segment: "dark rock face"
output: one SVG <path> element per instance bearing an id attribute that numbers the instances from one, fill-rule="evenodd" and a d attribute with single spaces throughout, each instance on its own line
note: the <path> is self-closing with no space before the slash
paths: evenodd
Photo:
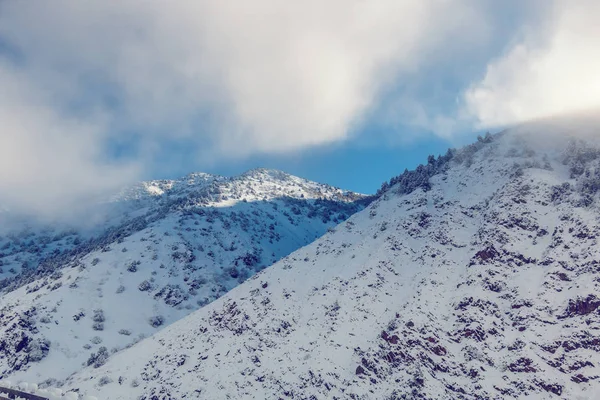
<path id="1" fill-rule="evenodd" d="M 538 382 L 539 386 L 546 391 L 554 394 L 558 396 L 562 395 L 563 390 L 563 386 L 558 384 L 550 384 L 542 382 Z"/>
<path id="2" fill-rule="evenodd" d="M 0 315 L 0 322 L 9 326 L 5 331 L 6 333 L 0 340 L 0 360 L 5 360 L 9 369 L 19 371 L 27 369 L 30 363 L 39 361 L 43 359 L 48 355 L 50 348 L 50 342 L 46 339 L 39 335 L 39 331 L 34 321 L 38 310 L 31 308 L 21 315 Z M 0 372 L 0 376 L 4 375 L 8 371 Z"/>
<path id="3" fill-rule="evenodd" d="M 498 251 L 495 249 L 493 245 L 492 245 L 476 253 L 475 257 L 482 261 L 485 261 L 493 259 L 499 255 Z"/>
<path id="4" fill-rule="evenodd" d="M 578 298 L 570 301 L 568 306 L 561 318 L 567 318 L 577 316 L 582 316 L 590 314 L 596 311 L 600 306 L 600 299 L 595 296 L 596 295 L 591 294 L 584 298 Z"/>
<path id="5" fill-rule="evenodd" d="M 399 337 L 396 335 L 389 336 L 387 332 L 385 331 L 383 331 L 380 337 L 389 343 L 393 344 L 397 344 L 399 340 Z"/>
<path id="6" fill-rule="evenodd" d="M 519 358 L 518 360 L 508 365 L 508 369 L 512 372 L 527 372 L 525 373 L 533 372 L 537 372 L 537 369 L 533 366 L 533 362 L 531 359 L 527 358 Z"/>

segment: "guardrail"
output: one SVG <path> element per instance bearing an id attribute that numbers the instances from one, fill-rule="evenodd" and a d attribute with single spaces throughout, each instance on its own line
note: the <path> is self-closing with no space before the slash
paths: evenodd
<path id="1" fill-rule="evenodd" d="M 0 380 L 0 400 L 14 400 L 18 399 L 23 400 L 98 400 L 96 397 L 88 395 L 82 395 L 75 391 L 70 391 L 66 392 L 59 388 L 39 388 L 37 384 L 21 382 L 16 386 L 7 380 Z"/>
<path id="2" fill-rule="evenodd" d="M 3 387 L 0 387 L 0 400 L 8 399 L 9 400 L 13 399 L 36 400 L 49 400 L 49 398 L 27 393 L 21 391 Z"/>

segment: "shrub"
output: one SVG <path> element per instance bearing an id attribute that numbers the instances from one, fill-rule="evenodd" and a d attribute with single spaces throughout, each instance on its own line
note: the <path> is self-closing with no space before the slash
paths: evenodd
<path id="1" fill-rule="evenodd" d="M 98 337 L 100 336 L 96 336 L 92 338 L 91 341 L 94 344 L 98 344 L 102 343 L 102 338 Z"/>
<path id="2" fill-rule="evenodd" d="M 103 347 L 100 347 L 97 353 L 92 353 L 88 359 L 87 362 L 87 366 L 93 365 L 94 368 L 98 368 L 106 363 L 107 359 L 108 359 L 109 355 L 108 351 L 106 347 L 102 346 Z"/>
<path id="3" fill-rule="evenodd" d="M 99 379 L 98 384 L 99 386 L 103 386 L 112 382 L 112 379 L 107 376 L 104 376 Z"/>
<path id="4" fill-rule="evenodd" d="M 134 260 L 127 266 L 127 270 L 130 272 L 135 272 L 137 271 L 137 267 L 142 263 L 138 260 Z"/>
<path id="5" fill-rule="evenodd" d="M 102 309 L 97 309 L 93 311 L 94 313 L 93 317 L 92 318 L 94 322 L 104 322 L 105 320 L 105 318 L 104 313 Z"/>
<path id="6" fill-rule="evenodd" d="M 28 344 L 27 349 L 28 357 L 30 361 L 37 362 L 42 360 L 48 355 L 50 347 L 50 341 L 46 339 L 42 339 L 38 338 L 33 340 Z"/>
<path id="7" fill-rule="evenodd" d="M 156 328 L 164 324 L 164 317 L 157 315 L 158 316 L 154 316 L 149 319 L 149 322 L 151 326 Z"/>
<path id="8" fill-rule="evenodd" d="M 78 314 L 73 315 L 73 319 L 74 321 L 78 321 L 85 316 L 85 314 L 84 310 L 80 310 Z"/>
<path id="9" fill-rule="evenodd" d="M 104 324 L 101 322 L 94 322 L 92 328 L 97 331 L 103 331 L 104 329 Z"/>
<path id="10" fill-rule="evenodd" d="M 229 271 L 227 271 L 230 277 L 235 279 L 239 277 L 239 271 L 236 267 L 232 267 L 227 270 Z"/>
<path id="11" fill-rule="evenodd" d="M 143 292 L 144 291 L 149 291 L 152 287 L 152 285 L 146 280 L 145 280 L 139 284 L 138 289 Z"/>

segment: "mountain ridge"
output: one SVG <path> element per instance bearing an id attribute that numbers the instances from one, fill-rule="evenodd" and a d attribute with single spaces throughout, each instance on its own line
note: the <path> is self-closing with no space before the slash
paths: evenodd
<path id="1" fill-rule="evenodd" d="M 79 369 L 100 352 L 106 357 L 218 298 L 253 274 L 314 239 L 365 205 L 368 197 L 281 173 L 263 170 L 237 178 L 216 177 L 200 173 L 191 174 L 178 180 L 142 182 L 112 201 L 117 202 L 102 225 L 87 233 L 70 230 L 60 232 L 29 229 L 14 235 L 0 237 L 0 246 L 6 249 L 0 258 L 4 265 L 0 277 L 4 291 L 0 308 L 0 375 L 33 381 L 62 380 Z"/>
<path id="2" fill-rule="evenodd" d="M 88 368 L 68 379 L 65 388 L 116 399 L 220 398 L 308 398 L 369 399 L 434 398 L 461 399 L 484 398 L 588 398 L 597 388 L 600 317 L 596 274 L 598 229 L 600 152 L 598 144 L 563 138 L 557 143 L 546 143 L 527 128 L 489 137 L 457 151 L 445 163 L 431 162 L 385 186 L 378 199 L 318 240 L 298 250 L 258 274 L 217 301 L 125 351 L 97 368 Z"/>

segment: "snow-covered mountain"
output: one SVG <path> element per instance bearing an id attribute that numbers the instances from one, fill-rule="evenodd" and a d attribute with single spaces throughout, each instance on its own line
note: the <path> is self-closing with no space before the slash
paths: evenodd
<path id="1" fill-rule="evenodd" d="M 98 365 L 100 361 L 215 300 L 257 272 L 295 250 L 311 242 L 367 204 L 370 198 L 322 184 L 315 183 L 274 170 L 256 169 L 234 178 L 202 174 L 191 174 L 182 179 L 145 182 L 127 189 L 97 206 L 103 218 L 82 228 L 55 225 L 48 227 L 24 226 L 24 221 L 12 221 L 12 231 L 0 237 L 0 377 L 55 385 L 86 365 Z"/>
<path id="2" fill-rule="evenodd" d="M 526 127 L 483 138 L 474 144 L 448 154 L 393 179 L 383 187 L 379 199 L 308 246 L 299 249 L 205 307 L 130 348 L 67 379 L 66 388 L 108 399 L 465 399 L 538 398 L 590 399 L 600 392 L 600 295 L 599 290 L 600 144 L 567 138 L 572 128 L 551 132 Z"/>

